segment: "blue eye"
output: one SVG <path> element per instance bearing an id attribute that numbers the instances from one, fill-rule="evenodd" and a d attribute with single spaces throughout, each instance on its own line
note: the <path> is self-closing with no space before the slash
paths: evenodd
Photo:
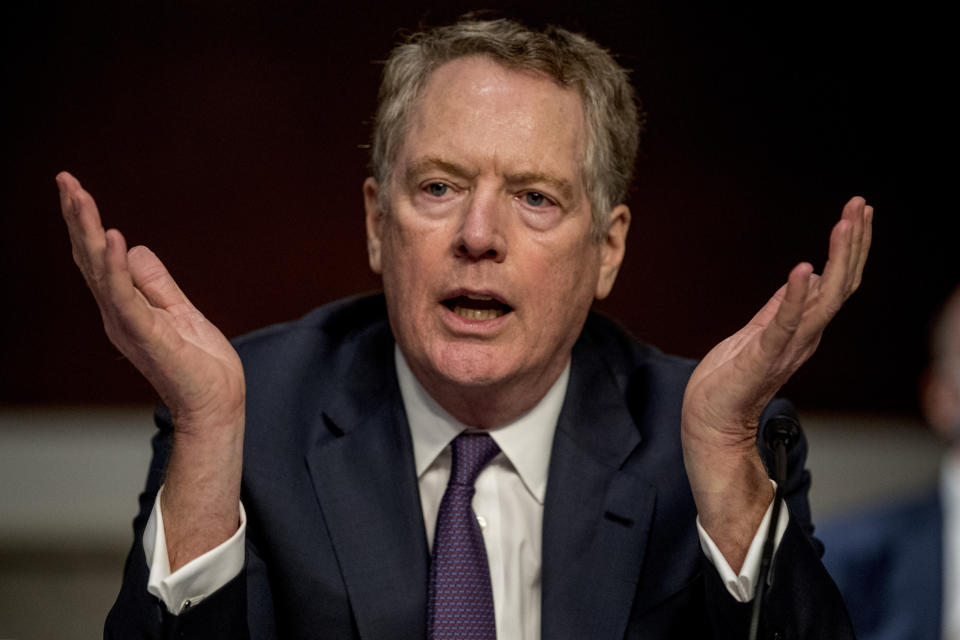
<path id="1" fill-rule="evenodd" d="M 547 197 L 540 193 L 531 191 L 526 193 L 525 196 L 526 203 L 534 207 L 539 207 L 549 203 Z"/>
<path id="2" fill-rule="evenodd" d="M 447 194 L 448 187 L 449 186 L 443 183 L 435 182 L 431 183 L 427 186 L 427 190 L 430 195 L 436 197 L 441 197 Z"/>

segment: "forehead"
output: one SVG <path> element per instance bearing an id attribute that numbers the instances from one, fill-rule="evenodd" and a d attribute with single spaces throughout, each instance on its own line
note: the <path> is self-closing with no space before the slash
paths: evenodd
<path id="1" fill-rule="evenodd" d="M 583 106 L 579 93 L 573 89 L 562 87 L 544 73 L 537 71 L 512 69 L 483 56 L 470 56 L 448 62 L 432 72 L 411 114 L 401 154 L 408 162 L 418 155 L 440 156 L 453 155 L 459 160 L 477 164 L 493 162 L 499 167 L 547 173 L 577 174 L 581 170 L 584 156 L 585 130 Z"/>

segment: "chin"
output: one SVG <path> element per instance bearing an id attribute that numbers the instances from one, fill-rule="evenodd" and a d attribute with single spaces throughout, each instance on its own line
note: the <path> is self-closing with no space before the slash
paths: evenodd
<path id="1" fill-rule="evenodd" d="M 498 384 L 510 377 L 514 373 L 509 365 L 505 349 L 493 347 L 489 345 L 464 343 L 454 343 L 440 346 L 435 352 L 429 364 L 432 370 L 448 382 L 467 387 L 484 387 Z"/>

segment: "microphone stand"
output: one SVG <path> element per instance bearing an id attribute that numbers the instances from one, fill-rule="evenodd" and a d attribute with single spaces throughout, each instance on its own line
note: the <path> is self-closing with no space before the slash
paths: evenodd
<path id="1" fill-rule="evenodd" d="M 787 469 L 787 451 L 798 439 L 800 431 L 799 423 L 791 416 L 779 413 L 766 423 L 763 434 L 764 441 L 774 454 L 774 477 L 776 488 L 771 516 L 763 545 L 759 575 L 755 589 L 749 633 L 749 640 L 757 640 L 763 599 L 767 588 L 772 561 L 777 527 L 779 520 L 783 490 L 786 481 Z"/>

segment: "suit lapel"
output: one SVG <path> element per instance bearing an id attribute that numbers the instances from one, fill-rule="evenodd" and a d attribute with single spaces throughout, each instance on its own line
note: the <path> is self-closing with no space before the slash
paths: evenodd
<path id="1" fill-rule="evenodd" d="M 410 436 L 395 375 L 392 338 L 388 334 L 357 348 L 374 352 L 348 354 L 339 370 L 345 372 L 341 393 L 328 394 L 343 400 L 324 409 L 316 418 L 317 441 L 305 456 L 313 484 L 346 586 L 359 635 L 365 639 L 422 639 L 426 632 L 426 588 L 429 560 Z"/>
<path id="2" fill-rule="evenodd" d="M 410 434 L 394 369 L 392 336 L 386 323 L 372 335 L 358 336 L 349 348 L 338 349 L 329 370 L 341 372 L 339 389 L 326 388 L 306 417 L 315 440 L 304 457 L 348 594 L 359 636 L 364 639 L 421 640 L 426 636 L 426 589 L 429 560 Z M 622 639 L 635 597 L 657 494 L 650 483 L 621 469 L 641 440 L 617 380 L 598 353 L 603 349 L 581 338 L 574 350 L 570 383 L 552 449 L 545 506 L 542 560 L 542 639 L 575 638 Z"/>
<path id="3" fill-rule="evenodd" d="M 544 515 L 542 637 L 546 639 L 569 638 L 613 639 L 623 637 L 635 596 L 657 493 L 649 483 L 620 469 L 641 440 L 617 382 L 597 353 L 596 345 L 584 345 L 582 339 L 574 350 L 570 384 L 552 448 Z"/>

